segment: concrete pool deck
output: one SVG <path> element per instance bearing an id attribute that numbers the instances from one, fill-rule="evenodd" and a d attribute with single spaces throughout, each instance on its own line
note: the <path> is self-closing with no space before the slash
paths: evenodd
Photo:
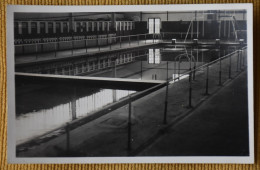
<path id="1" fill-rule="evenodd" d="M 197 72 L 195 81 L 192 81 L 192 107 L 188 108 L 188 92 L 189 86 L 188 79 L 183 79 L 175 83 L 169 85 L 167 124 L 163 124 L 165 88 L 160 89 L 142 98 L 132 102 L 133 110 L 132 114 L 131 145 L 131 150 L 127 149 L 128 137 L 128 130 L 127 126 L 128 116 L 128 105 L 124 106 L 88 123 L 70 131 L 69 152 L 67 149 L 67 135 L 63 134 L 46 142 L 38 143 L 27 148 L 18 147 L 17 157 L 44 157 L 85 156 L 115 156 L 156 155 L 167 154 L 172 155 L 176 154 L 189 155 L 207 155 L 214 154 L 223 155 L 227 154 L 223 152 L 213 153 L 206 153 L 207 149 L 211 152 L 210 147 L 201 152 L 200 149 L 207 136 L 202 137 L 203 134 L 197 135 L 192 135 L 200 132 L 203 128 L 205 134 L 211 134 L 213 139 L 220 134 L 228 140 L 224 145 L 219 139 L 212 141 L 210 146 L 218 148 L 225 147 L 238 146 L 236 153 L 226 153 L 232 155 L 247 155 L 247 148 L 244 147 L 247 142 L 244 136 L 249 133 L 245 127 L 247 120 L 247 112 L 244 104 L 246 99 L 247 86 L 246 71 L 242 71 L 247 67 L 237 70 L 236 65 L 236 53 L 232 58 L 232 79 L 228 79 L 228 65 L 229 61 L 226 59 L 222 61 L 222 85 L 218 85 L 219 81 L 218 77 L 219 69 L 219 62 L 209 67 L 209 95 L 204 95 L 205 91 L 205 74 L 203 70 Z M 179 145 L 190 146 L 178 152 L 168 153 L 164 150 L 175 150 L 170 141 L 166 145 L 161 148 L 165 149 L 160 153 L 160 146 L 166 141 L 165 136 L 172 135 L 179 134 L 180 139 L 169 136 L 169 139 L 174 139 Z M 240 115 L 234 122 L 234 114 Z M 234 141 L 241 142 L 241 144 L 233 145 Z M 235 112 L 233 112 L 233 104 L 236 104 Z M 194 153 L 188 152 L 192 146 Z M 222 103 L 230 107 L 221 107 Z M 173 125 L 179 124 L 176 130 Z M 244 149 L 238 153 L 237 152 L 240 148 Z M 231 137 L 234 132 L 236 137 Z M 236 103 L 232 99 L 238 99 Z M 241 140 L 236 139 L 242 136 Z M 207 101 L 211 105 L 205 104 Z M 192 122 L 193 118 L 197 121 Z M 221 124 L 229 124 L 224 126 Z"/>
<path id="2" fill-rule="evenodd" d="M 249 156 L 249 152 L 248 119 L 248 108 L 244 106 L 247 101 L 247 82 L 245 81 L 247 77 L 246 72 L 244 72 L 216 94 L 206 101 L 191 114 L 183 120 L 167 128 L 164 135 L 156 139 L 156 141 L 139 153 L 138 156 L 239 156 Z M 217 102 L 218 107 L 215 107 Z M 166 147 L 171 146 L 173 147 Z"/>

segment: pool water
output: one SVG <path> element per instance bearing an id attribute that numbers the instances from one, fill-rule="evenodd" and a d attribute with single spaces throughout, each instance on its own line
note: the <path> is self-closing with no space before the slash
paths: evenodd
<path id="1" fill-rule="evenodd" d="M 37 136 L 40 136 L 55 129 L 60 127 L 70 121 L 93 114 L 96 111 L 102 109 L 103 107 L 118 101 L 123 98 L 129 96 L 137 91 L 131 90 L 110 89 L 94 88 L 85 88 L 73 87 L 69 88 L 64 85 L 64 87 L 58 86 L 42 86 L 40 89 L 37 85 L 33 85 L 24 85 L 22 89 L 30 88 L 32 90 L 25 93 L 21 90 L 18 90 L 22 88 L 17 88 L 16 93 L 16 143 L 19 144 L 29 140 Z M 35 90 L 34 87 L 37 87 Z"/>

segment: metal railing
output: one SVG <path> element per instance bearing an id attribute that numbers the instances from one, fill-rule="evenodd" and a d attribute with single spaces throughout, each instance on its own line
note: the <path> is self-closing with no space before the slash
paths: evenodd
<path id="1" fill-rule="evenodd" d="M 69 56 L 70 55 L 74 55 L 76 50 L 79 49 L 85 49 L 85 52 L 84 50 L 80 52 L 81 54 L 88 53 L 92 53 L 104 51 L 108 51 L 118 49 L 127 48 L 132 46 L 137 47 L 141 45 L 151 44 L 155 44 L 156 43 L 161 42 L 161 35 L 159 34 L 146 34 L 127 35 L 123 36 L 110 36 L 102 37 L 86 38 L 87 36 L 84 38 L 77 39 L 71 38 L 71 40 L 64 39 L 61 40 L 58 38 L 53 39 L 49 42 L 36 41 L 35 43 L 19 44 L 15 44 L 15 45 L 17 52 L 19 47 L 20 54 L 35 55 L 36 59 L 40 53 L 53 53 L 54 57 L 58 57 L 58 52 L 60 51 L 64 51 L 69 50 L 70 52 Z M 67 49 L 61 45 L 63 43 L 69 43 L 69 47 Z M 27 49 L 31 52 L 25 52 L 25 48 L 29 48 Z M 47 49 L 48 47 L 48 50 L 44 50 L 45 48 Z"/>
<path id="2" fill-rule="evenodd" d="M 133 102 L 138 99 L 147 95 L 156 90 L 161 89 L 165 87 L 164 109 L 162 116 L 162 124 L 166 125 L 169 121 L 168 109 L 169 103 L 169 94 L 170 92 L 169 87 L 171 84 L 174 88 L 176 82 L 180 81 L 184 76 L 184 78 L 189 77 L 182 80 L 189 85 L 187 87 L 182 85 L 184 92 L 188 87 L 187 91 L 188 93 L 187 100 L 187 108 L 189 110 L 199 104 L 199 102 L 193 103 L 191 98 L 195 98 L 193 95 L 194 92 L 199 91 L 195 96 L 199 96 L 195 100 L 200 99 L 202 103 L 205 100 L 204 97 L 210 94 L 209 89 L 212 89 L 211 93 L 218 91 L 224 83 L 223 77 L 223 73 L 225 73 L 226 81 L 224 82 L 228 82 L 246 68 L 246 64 L 247 56 L 245 52 L 248 47 L 243 47 L 228 54 L 221 57 L 215 60 L 202 65 L 195 68 L 190 67 L 188 71 L 183 72 L 180 76 L 174 77 L 169 78 L 169 72 L 168 61 L 166 64 L 166 70 L 167 78 L 165 82 L 145 90 L 128 96 L 129 97 L 119 101 L 122 105 L 128 105 L 127 130 L 127 149 L 130 154 L 133 150 L 138 148 L 133 148 L 133 133 L 132 114 Z M 70 150 L 69 146 L 70 140 L 70 135 L 68 130 L 67 135 L 67 150 Z M 195 81 L 191 78 L 194 74 L 201 75 L 200 78 Z M 192 84 L 199 84 L 200 86 L 195 88 Z M 171 114 L 175 112 L 174 110 L 171 110 Z M 67 128 L 69 128 L 70 124 L 67 124 Z M 218 72 L 220 74 L 214 74 Z M 209 83 L 211 80 L 213 83 Z M 201 94 L 202 98 L 199 97 Z M 203 91 L 203 93 L 200 92 Z M 173 121 L 173 119 L 170 120 Z"/>

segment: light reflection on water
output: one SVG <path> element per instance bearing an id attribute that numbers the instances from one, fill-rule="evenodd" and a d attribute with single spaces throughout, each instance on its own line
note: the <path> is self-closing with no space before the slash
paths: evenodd
<path id="1" fill-rule="evenodd" d="M 29 140 L 33 138 L 44 134 L 57 128 L 74 119 L 82 117 L 87 116 L 107 105 L 119 100 L 137 91 L 124 90 L 102 89 L 101 90 L 93 94 L 83 97 L 77 99 L 73 99 L 69 102 L 65 104 L 61 104 L 53 107 L 49 109 L 42 109 L 34 112 L 34 111 L 24 114 L 17 115 L 16 120 L 16 143 L 19 144 Z"/>

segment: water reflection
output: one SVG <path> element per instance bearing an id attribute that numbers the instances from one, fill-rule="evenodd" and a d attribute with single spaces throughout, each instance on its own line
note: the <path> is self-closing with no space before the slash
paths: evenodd
<path id="1" fill-rule="evenodd" d="M 57 128 L 74 119 L 90 115 L 96 111 L 103 108 L 105 106 L 121 99 L 137 91 L 123 90 L 105 89 L 101 89 L 97 92 L 84 97 L 76 98 L 76 96 L 72 97 L 71 101 L 67 103 L 58 105 L 48 109 L 43 109 L 26 113 L 27 114 L 17 114 L 16 121 L 16 143 L 19 144 L 38 136 L 42 135 Z M 44 98 L 41 100 L 45 100 Z"/>

